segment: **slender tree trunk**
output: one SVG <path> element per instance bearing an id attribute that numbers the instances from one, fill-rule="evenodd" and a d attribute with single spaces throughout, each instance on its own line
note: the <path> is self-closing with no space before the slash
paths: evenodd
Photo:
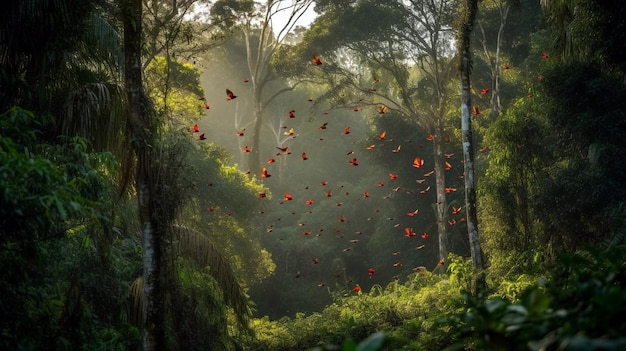
<path id="1" fill-rule="evenodd" d="M 438 273 L 445 273 L 447 269 L 448 241 L 445 213 L 447 205 L 446 203 L 445 180 L 445 159 L 443 153 L 442 143 L 444 142 L 443 129 L 441 125 L 441 118 L 438 117 L 435 128 L 435 133 L 433 141 L 435 179 L 436 183 L 436 217 L 438 232 L 438 244 L 439 260 L 443 260 L 443 266 L 438 268 Z"/>
<path id="2" fill-rule="evenodd" d="M 249 170 L 252 175 L 256 175 L 260 180 L 261 167 L 260 152 L 261 131 L 263 123 L 263 113 L 262 109 L 261 102 L 255 98 L 254 108 L 255 112 L 253 124 L 251 151 L 249 157 L 248 164 Z M 255 96 L 257 91 L 255 90 Z"/>
<path id="3" fill-rule="evenodd" d="M 460 56 L 460 73 L 462 124 L 462 136 L 464 160 L 465 184 L 466 218 L 470 248 L 473 264 L 480 271 L 484 270 L 478 232 L 476 208 L 476 194 L 474 172 L 474 158 L 473 139 L 471 123 L 471 87 L 470 83 L 471 71 L 471 49 L 470 40 L 478 5 L 476 0 L 465 0 L 462 5 L 462 23 L 459 31 L 458 48 L 458 52 Z M 476 293 L 480 292 L 481 288 L 484 284 L 484 278 L 481 273 L 476 285 Z"/>
<path id="4" fill-rule="evenodd" d="M 142 32 L 142 0 L 119 0 L 124 31 L 124 43 L 125 65 L 124 69 L 128 108 L 128 117 L 133 139 L 133 147 L 137 157 L 137 171 L 136 184 L 139 212 L 143 238 L 143 258 L 144 306 L 143 315 L 144 319 L 143 346 L 143 351 L 164 350 L 165 335 L 163 327 L 164 313 L 162 294 L 164 290 L 161 276 L 163 265 L 163 245 L 161 241 L 162 237 L 159 233 L 159 224 L 154 213 L 153 175 L 154 171 L 153 163 L 155 157 L 152 145 L 153 136 L 151 114 L 149 110 L 149 105 L 143 90 L 141 56 Z"/>

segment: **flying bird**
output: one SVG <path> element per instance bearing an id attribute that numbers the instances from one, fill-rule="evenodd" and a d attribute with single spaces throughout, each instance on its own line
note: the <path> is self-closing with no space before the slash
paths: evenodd
<path id="1" fill-rule="evenodd" d="M 423 167 L 424 163 L 424 160 L 419 157 L 415 157 L 413 163 L 413 167 L 418 168 L 419 168 Z"/>
<path id="2" fill-rule="evenodd" d="M 263 178 L 267 178 L 271 177 L 271 175 L 266 168 L 262 168 L 261 171 L 261 177 Z"/>
<path id="3" fill-rule="evenodd" d="M 231 90 L 227 89 L 226 90 L 226 96 L 227 94 L 226 100 L 230 101 L 231 100 L 235 99 L 237 97 Z"/>

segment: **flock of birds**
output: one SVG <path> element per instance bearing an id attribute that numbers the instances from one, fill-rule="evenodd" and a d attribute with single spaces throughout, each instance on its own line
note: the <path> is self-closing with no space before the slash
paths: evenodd
<path id="1" fill-rule="evenodd" d="M 419 171 L 417 178 L 415 182 L 417 189 L 404 189 L 400 186 L 391 188 L 391 192 L 379 191 L 364 191 L 358 195 L 361 200 L 382 195 L 382 199 L 390 199 L 394 193 L 418 194 L 427 194 L 431 189 L 430 180 L 436 171 L 426 168 L 427 164 L 423 158 L 416 156 L 413 160 L 412 167 Z M 295 192 L 283 194 L 279 200 L 279 205 L 285 205 L 300 201 L 308 208 L 324 199 L 341 196 L 349 196 L 350 192 L 342 185 L 335 189 L 334 193 L 327 180 L 320 180 L 319 185 L 324 189 L 317 197 L 304 195 L 304 199 L 300 199 Z M 426 230 L 418 234 L 410 224 L 406 224 L 410 219 L 418 217 L 419 209 L 412 209 L 404 213 L 405 221 L 395 218 L 388 218 L 394 227 L 407 238 L 416 238 L 421 240 L 415 248 L 419 251 L 426 246 L 430 236 Z M 260 178 L 265 179 L 271 177 L 271 164 L 275 163 L 278 157 L 283 157 L 293 154 L 288 146 L 278 145 L 276 153 L 266 160 L 267 165 L 260 170 Z M 465 221 L 462 207 L 450 206 L 446 224 L 452 227 Z M 386 131 L 382 131 L 377 138 L 380 143 L 368 145 L 365 149 L 370 150 L 382 147 L 395 140 L 389 138 Z M 339 215 L 332 229 L 336 237 L 344 238 L 341 228 L 342 224 L 350 222 L 344 215 Z M 344 252 L 351 251 L 359 242 L 362 231 L 355 231 L 353 237 L 347 238 L 348 244 L 341 250 Z M 315 231 L 305 228 L 307 223 L 298 223 L 298 227 L 303 227 L 302 234 L 306 236 L 322 236 L 325 228 L 319 228 Z M 386 182 L 392 182 L 398 178 L 398 174 L 390 172 L 384 177 L 388 179 L 378 181 L 374 186 L 378 189 L 383 189 Z M 346 152 L 348 167 L 358 167 L 360 163 L 353 150 Z M 445 171 L 453 170 L 454 153 L 445 153 Z M 196 140 L 207 140 L 196 123 L 193 127 L 193 133 L 198 135 Z M 294 129 L 283 126 L 285 136 L 295 138 L 297 134 Z M 232 90 L 226 88 L 226 101 L 232 101 L 238 97 Z M 374 265 L 366 271 L 368 277 L 372 278 L 377 273 Z M 317 127 L 321 134 L 329 128 L 329 123 L 325 122 Z M 319 66 L 323 64 L 322 60 L 314 54 L 312 60 L 313 65 Z M 422 266 L 413 267 L 412 272 L 424 273 L 427 269 Z M 387 111 L 387 106 L 381 105 L 377 107 L 377 112 L 382 115 Z M 395 145 L 389 152 L 396 154 L 401 151 L 401 145 Z M 313 265 L 320 265 L 320 259 L 313 256 L 309 263 Z M 288 119 L 296 118 L 295 110 L 291 110 L 284 118 Z M 305 161 L 309 160 L 309 155 L 305 152 L 301 152 L 300 160 Z M 481 111 L 477 106 L 473 106 L 472 115 L 480 115 Z M 247 153 L 252 151 L 250 146 L 242 146 L 240 152 Z M 346 127 L 341 130 L 342 135 L 347 135 L 351 133 L 350 127 Z M 458 191 L 453 187 L 446 187 L 444 191 L 448 194 Z M 266 231 L 270 233 L 274 231 L 274 223 L 267 225 Z M 246 129 L 236 130 L 237 137 L 243 137 Z M 392 265 L 399 269 L 405 265 L 399 260 Z M 258 198 L 263 199 L 268 197 L 265 192 L 258 192 Z M 483 88 L 480 92 L 481 96 L 489 94 L 489 89 Z M 489 148 L 485 146 L 477 150 L 482 153 L 487 152 Z M 355 283 L 353 290 L 358 293 L 361 289 L 359 285 Z M 209 104 L 201 97 L 205 109 L 210 109 Z M 444 261 L 440 260 L 433 271 L 443 265 Z M 340 200 L 333 204 L 338 207 L 344 205 Z M 297 271 L 293 276 L 297 278 L 301 277 L 301 272 Z M 434 137 L 430 134 L 425 141 L 433 141 Z M 394 251 L 393 256 L 400 256 L 401 251 Z M 362 110 L 358 107 L 354 107 L 355 113 Z M 318 286 L 322 287 L 327 284 L 321 281 Z M 373 212 L 380 212 L 380 208 L 374 208 Z M 547 59 L 548 55 L 544 53 L 541 58 Z M 504 65 L 503 70 L 508 70 L 510 66 Z M 368 216 L 366 220 L 372 220 L 374 216 Z M 463 178 L 464 174 L 460 173 L 457 178 Z M 395 275 L 391 278 L 397 280 L 399 275 Z M 311 188 L 307 186 L 303 189 L 307 191 Z M 341 275 L 337 273 L 333 277 L 337 278 Z M 400 246 L 407 248 L 406 243 Z M 314 213 L 308 209 L 307 213 Z M 215 210 L 211 207 L 209 211 Z"/>

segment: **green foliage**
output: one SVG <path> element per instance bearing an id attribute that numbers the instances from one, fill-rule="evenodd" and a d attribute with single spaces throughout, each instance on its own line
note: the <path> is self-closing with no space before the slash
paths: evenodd
<path id="1" fill-rule="evenodd" d="M 89 186 L 97 182 L 97 177 L 87 169 L 80 169 L 80 164 L 72 165 L 70 161 L 86 161 L 84 160 L 61 159 L 56 148 L 36 143 L 36 135 L 41 132 L 41 122 L 37 121 L 32 113 L 18 108 L 14 108 L 0 116 L 0 128 L 4 132 L 0 138 L 1 190 L 3 194 L 1 210 L 3 247 L 12 246 L 14 240 L 24 240 L 32 243 L 36 241 L 49 239 L 63 234 L 64 227 L 60 224 L 69 219 L 83 214 L 86 201 L 81 195 L 80 190 L 86 191 Z M 76 144 L 68 146 L 78 153 L 84 152 L 84 141 L 78 140 Z M 85 171 L 74 175 L 74 171 Z"/>
<path id="2" fill-rule="evenodd" d="M 599 1 L 595 0 L 574 0 L 570 1 L 553 0 L 542 3 L 547 21 L 553 29 L 554 42 L 557 52 L 561 57 L 586 62 L 592 62 L 600 66 L 602 70 L 613 71 L 619 70 L 621 75 L 625 74 L 624 37 L 623 25 L 626 14 L 624 9 L 619 2 L 608 0 Z"/>
<path id="3" fill-rule="evenodd" d="M 168 313 L 168 325 L 170 338 L 167 349 L 172 350 L 232 350 L 232 340 L 229 335 L 227 327 L 227 309 L 224 303 L 223 291 L 213 277 L 216 273 L 211 271 L 210 267 L 203 267 L 190 260 L 184 260 L 180 257 L 175 264 L 177 278 L 173 278 L 169 283 L 170 298 Z M 178 284 L 173 283 L 178 279 Z"/>
<path id="4" fill-rule="evenodd" d="M 536 87 L 536 97 L 519 99 L 490 129 L 486 137 L 490 146 L 489 167 L 485 176 L 481 181 L 481 210 L 484 226 L 486 249 L 494 267 L 520 272 L 530 269 L 547 270 L 546 263 L 553 262 L 560 253 L 573 251 L 585 244 L 607 240 L 618 235 L 622 222 L 614 209 L 620 206 L 626 196 L 623 185 L 626 166 L 615 151 L 624 147 L 623 137 L 626 133 L 624 121 L 623 83 L 603 74 L 594 65 L 575 63 L 548 66 L 542 74 L 543 79 Z"/>
<path id="5" fill-rule="evenodd" d="M 593 249 L 566 256 L 555 268 L 554 275 L 544 284 L 535 284 L 526 289 L 516 300 L 498 298 L 482 301 L 466 296 L 468 308 L 459 321 L 463 326 L 465 338 L 458 342 L 471 345 L 470 349 L 509 350 L 544 349 L 581 350 L 620 350 L 626 345 L 626 341 L 623 337 L 625 328 L 620 319 L 624 312 L 625 283 L 623 254 L 625 249 L 623 246 L 605 251 Z"/>
<path id="6" fill-rule="evenodd" d="M 193 122 L 198 120 L 203 116 L 205 108 L 203 103 L 198 99 L 204 99 L 204 92 L 200 86 L 199 73 L 191 64 L 181 62 L 172 58 L 167 59 L 161 56 L 156 56 L 144 71 L 146 83 L 146 92 L 154 100 L 155 108 L 160 114 L 164 114 L 170 123 L 176 127 L 184 126 L 189 129 Z"/>
<path id="7" fill-rule="evenodd" d="M 447 280 L 443 275 L 433 275 L 424 268 L 407 277 L 405 283 L 393 282 L 385 287 L 375 285 L 367 292 L 338 290 L 334 295 L 334 302 L 321 311 L 307 316 L 298 313 L 294 319 L 283 318 L 275 323 L 266 318 L 252 320 L 258 344 L 254 349 L 282 350 L 304 350 L 317 346 L 319 350 L 329 350 L 334 349 L 347 350 L 382 347 L 381 350 L 394 350 L 402 348 L 408 350 L 439 349 L 451 343 L 456 327 L 451 324 L 443 323 L 445 316 L 453 311 L 461 312 L 462 308 L 461 286 L 456 283 L 463 280 L 460 266 L 469 264 L 458 260 L 457 266 L 460 270 L 454 274 L 455 279 Z M 366 340 L 357 346 L 354 340 Z"/>
<path id="8" fill-rule="evenodd" d="M 113 170 L 111 155 L 87 153 L 87 141 L 77 138 L 63 140 L 55 145 L 41 143 L 38 137 L 46 125 L 44 118 L 16 107 L 0 116 L 0 129 L 4 132 L 0 139 L 0 191 L 3 195 L 0 213 L 0 268 L 0 312 L 4 317 L 0 326 L 0 347 L 10 349 L 31 348 L 45 348 L 56 343 L 59 348 L 77 347 L 88 332 L 101 333 L 110 328 L 105 315 L 118 314 L 123 306 L 124 289 L 109 279 L 90 280 L 92 272 L 80 267 L 93 267 L 96 261 L 106 273 L 114 273 L 115 269 L 106 264 L 112 262 L 106 253 L 110 238 L 96 234 L 94 228 L 99 227 L 113 235 L 111 219 L 104 212 L 110 195 L 107 191 L 108 178 Z M 132 328 L 117 323 L 114 332 L 132 334 Z M 110 295 L 117 289 L 116 294 L 105 297 L 107 288 Z M 131 340 L 119 341 L 130 346 Z M 119 277 L 129 278 L 119 271 Z M 102 338 L 113 337 L 110 333 Z M 112 278 L 116 275 L 103 275 Z"/>

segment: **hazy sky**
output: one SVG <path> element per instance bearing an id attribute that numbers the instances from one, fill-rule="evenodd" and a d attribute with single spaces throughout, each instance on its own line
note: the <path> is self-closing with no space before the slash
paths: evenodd
<path id="1" fill-rule="evenodd" d="M 289 9 L 284 11 L 278 11 L 273 17 L 273 27 L 277 36 L 276 31 L 283 27 L 289 18 L 290 13 Z M 300 17 L 296 25 L 307 27 L 313 22 L 317 15 L 313 9 L 315 5 L 311 5 L 301 18 Z M 292 2 L 290 1 L 282 1 L 287 6 Z"/>

